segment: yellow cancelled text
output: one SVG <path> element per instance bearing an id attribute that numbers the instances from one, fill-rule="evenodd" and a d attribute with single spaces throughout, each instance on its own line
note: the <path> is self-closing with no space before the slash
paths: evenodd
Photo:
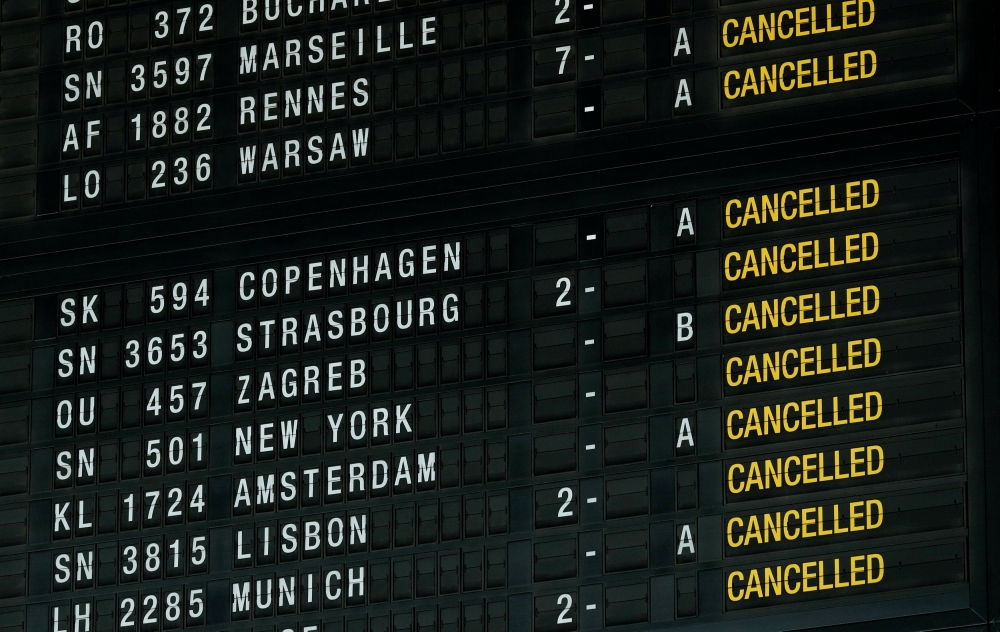
<path id="1" fill-rule="evenodd" d="M 777 596 L 847 588 L 879 583 L 884 577 L 885 562 L 880 554 L 874 553 L 833 559 L 809 561 L 742 571 L 729 571 L 727 579 L 727 597 L 732 602 Z"/>
<path id="2" fill-rule="evenodd" d="M 816 292 L 750 302 L 745 304 L 731 304 L 726 307 L 724 321 L 727 334 L 736 334 L 837 320 L 873 314 L 879 310 L 880 296 L 877 286 L 867 285 L 820 293 Z"/>
<path id="3" fill-rule="evenodd" d="M 835 237 L 788 243 L 743 251 L 731 251 L 726 254 L 723 266 L 727 281 L 735 281 L 850 265 L 874 260 L 878 255 L 880 242 L 875 232 L 864 232 Z"/>
<path id="4" fill-rule="evenodd" d="M 829 506 L 816 506 L 744 516 L 733 516 L 727 522 L 727 545 L 731 548 L 747 547 L 775 542 L 784 542 L 878 529 L 883 523 L 883 506 L 877 498 L 852 502 L 848 504 L 842 518 L 840 503 Z"/>
<path id="5" fill-rule="evenodd" d="M 773 435 L 785 434 L 873 421 L 879 419 L 882 413 L 882 395 L 876 391 L 849 394 L 843 400 L 839 397 L 809 399 L 746 409 L 733 409 L 726 414 L 726 429 L 728 438 L 734 441 Z M 847 404 L 845 409 L 841 408 L 843 402 Z"/>
<path id="6" fill-rule="evenodd" d="M 846 346 L 846 357 L 842 360 L 838 355 L 838 342 L 827 345 L 815 345 L 745 356 L 732 356 L 726 360 L 726 380 L 728 386 L 733 387 L 828 374 L 870 368 L 878 365 L 881 359 L 881 345 L 877 337 L 847 341 Z"/>
<path id="7" fill-rule="evenodd" d="M 815 35 L 845 31 L 866 27 L 872 24 L 875 18 L 875 5 L 873 0 L 846 0 L 840 3 L 834 3 L 746 16 L 741 20 L 730 18 L 723 23 L 722 32 L 723 46 L 729 48 L 769 42 L 790 40 Z"/>
<path id="8" fill-rule="evenodd" d="M 877 54 L 872 50 L 846 52 L 841 55 L 808 58 L 762 66 L 727 70 L 723 80 L 723 89 L 726 100 L 732 101 L 750 96 L 760 96 L 782 92 L 789 92 L 864 80 L 875 76 L 877 69 Z"/>
<path id="9" fill-rule="evenodd" d="M 845 183 L 839 192 L 840 185 L 819 186 L 730 199 L 725 202 L 725 216 L 727 227 L 731 229 L 833 214 L 875 207 L 879 200 L 879 184 L 874 178 Z"/>
<path id="10" fill-rule="evenodd" d="M 755 461 L 731 463 L 728 468 L 728 488 L 730 493 L 737 494 L 814 484 L 876 475 L 882 472 L 884 465 L 884 451 L 878 444 L 828 452 L 819 452 L 771 458 Z"/>

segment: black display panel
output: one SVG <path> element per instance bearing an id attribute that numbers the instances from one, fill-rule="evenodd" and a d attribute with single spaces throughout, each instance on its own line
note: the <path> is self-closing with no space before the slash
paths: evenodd
<path id="1" fill-rule="evenodd" d="M 947 629 L 990 625 L 997 610 L 995 498 L 997 303 L 994 64 L 982 34 L 993 7 L 970 0 L 802 2 L 715 0 L 194 0 L 7 0 L 0 9 L 0 606 L 0 632 L 486 632 L 702 629 Z"/>

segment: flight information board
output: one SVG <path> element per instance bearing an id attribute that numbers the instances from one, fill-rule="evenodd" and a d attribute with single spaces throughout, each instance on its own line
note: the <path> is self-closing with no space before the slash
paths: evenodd
<path id="1" fill-rule="evenodd" d="M 0 632 L 533 632 L 851 628 L 940 629 L 987 625 L 997 608 L 991 452 L 996 444 L 997 312 L 994 68 L 975 35 L 990 5 L 967 0 L 795 2 L 768 0 L 3 0 L 0 20 Z"/>
<path id="2" fill-rule="evenodd" d="M 759 111 L 783 103 L 829 102 L 849 95 L 906 92 L 900 100 L 954 98 L 957 69 L 954 1 L 900 3 L 876 8 L 873 0 L 826 4 L 723 2 L 716 8 L 707 0 L 578 0 L 469 3 L 404 0 L 250 0 L 235 2 L 156 3 L 24 0 L 3 5 L 11 17 L 46 15 L 38 24 L 5 32 L 3 70 L 9 70 L 0 118 L 11 125 L 3 140 L 5 169 L 32 167 L 33 174 L 6 179 L 0 217 L 40 215 L 84 209 L 128 209 L 150 201 L 184 209 L 188 199 L 229 191 L 259 198 L 259 189 L 290 184 L 302 197 L 317 178 L 390 165 L 436 166 L 442 158 L 458 158 L 450 173 L 479 172 L 496 164 L 489 154 L 514 147 L 546 146 L 571 134 L 607 135 L 645 122 L 667 126 L 698 114 Z"/>

